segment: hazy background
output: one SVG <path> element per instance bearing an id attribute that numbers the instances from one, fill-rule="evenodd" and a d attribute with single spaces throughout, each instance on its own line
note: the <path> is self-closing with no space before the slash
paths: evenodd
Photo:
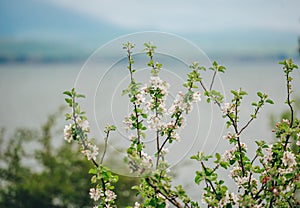
<path id="1" fill-rule="evenodd" d="M 285 97 L 283 74 L 277 62 L 285 58 L 292 57 L 296 63 L 300 63 L 298 39 L 300 35 L 300 4 L 299 0 L 281 1 L 268 0 L 262 1 L 185 1 L 110 1 L 94 0 L 86 1 L 56 0 L 1 0 L 0 9 L 0 125 L 11 131 L 18 126 L 39 127 L 46 119 L 47 115 L 53 112 L 65 102 L 62 92 L 72 87 L 81 68 L 90 55 L 101 46 L 121 36 L 144 31 L 152 31 L 172 33 L 190 41 L 203 50 L 211 60 L 216 60 L 221 64 L 227 66 L 228 72 L 222 78 L 225 93 L 229 95 L 230 89 L 242 87 L 251 94 L 245 99 L 247 104 L 256 99 L 255 91 L 260 90 L 268 93 L 275 102 L 273 108 L 268 106 L 264 112 L 260 114 L 258 122 L 251 127 L 245 136 L 245 140 L 264 139 L 272 141 L 269 123 L 269 115 L 280 112 L 286 108 L 283 104 Z M 226 131 L 222 122 L 209 126 L 205 120 L 207 115 L 210 121 L 218 120 L 221 116 L 217 111 L 200 104 L 201 123 L 197 123 L 200 133 L 194 138 L 198 141 L 193 149 L 189 150 L 191 155 L 200 149 L 210 153 L 215 150 L 222 150 L 227 147 L 225 143 L 219 141 Z M 114 89 L 115 85 L 123 78 L 118 72 L 108 80 L 103 89 Z M 103 106 L 98 112 L 99 116 L 104 115 L 101 121 L 101 128 L 109 119 L 109 106 Z M 184 181 L 188 171 L 188 178 L 194 177 L 193 168 L 180 170 L 186 173 L 178 176 L 180 181 Z M 107 70 L 107 64 L 100 63 L 94 66 L 99 72 L 99 76 Z M 251 109 L 244 107 L 242 122 L 247 120 Z M 294 88 L 299 87 L 299 69 L 295 74 Z M 123 135 L 120 133 L 112 137 L 112 143 L 116 144 Z M 110 63 L 113 58 L 108 53 L 106 62 Z M 173 153 L 177 154 L 183 146 L 179 146 Z M 93 115 L 93 109 L 88 108 L 88 115 Z M 63 120 L 60 127 L 63 129 Z M 296 95 L 300 91 L 296 89 Z M 62 137 L 57 140 L 62 141 Z"/>

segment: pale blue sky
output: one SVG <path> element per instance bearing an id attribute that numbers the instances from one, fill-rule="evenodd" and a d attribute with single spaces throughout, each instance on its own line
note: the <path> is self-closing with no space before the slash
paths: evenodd
<path id="1" fill-rule="evenodd" d="M 169 0 L 162 1 L 154 0 L 150 1 L 130 0 L 125 1 L 107 0 L 91 0 L 87 1 L 81 0 L 76 1 L 72 0 L 53 0 L 48 1 L 58 6 L 90 16 L 96 20 L 104 21 L 117 27 L 128 28 L 136 30 L 152 28 L 158 30 L 166 30 L 174 32 L 193 32 L 216 31 L 232 29 L 258 29 L 281 30 L 292 32 L 300 32 L 299 20 L 300 16 L 300 0 L 254 0 L 250 1 L 232 0 L 225 1 L 221 0 L 204 1 L 198 0 L 183 1 Z"/>
<path id="2" fill-rule="evenodd" d="M 285 54 L 291 56 L 297 54 L 297 40 L 300 35 L 300 0 L 266 0 L 262 1 L 256 0 L 226 0 L 214 0 L 208 1 L 196 0 L 184 1 L 168 0 L 162 1 L 154 0 L 150 1 L 132 0 L 121 1 L 111 0 L 21 0 L 1 0 L 0 5 L 0 56 L 15 56 L 19 54 L 26 56 L 50 56 L 57 55 L 61 57 L 70 55 L 77 56 L 89 54 L 103 44 L 120 36 L 135 32 L 148 31 L 157 31 L 173 33 L 181 36 L 193 42 L 207 52 L 211 54 L 242 55 L 270 55 L 281 56 Z"/>

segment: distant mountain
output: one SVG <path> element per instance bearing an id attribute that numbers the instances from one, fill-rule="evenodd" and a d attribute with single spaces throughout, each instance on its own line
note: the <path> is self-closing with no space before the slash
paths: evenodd
<path id="1" fill-rule="evenodd" d="M 41 60 L 44 59 L 71 59 L 89 54 L 98 47 L 114 38 L 127 33 L 127 30 L 116 28 L 104 23 L 71 11 L 56 7 L 42 0 L 28 0 L 24 1 L 14 0 L 0 0 L 0 61 L 8 60 L 31 59 Z"/>
<path id="2" fill-rule="evenodd" d="M 84 59 L 96 49 L 100 46 L 122 35 L 137 32 L 127 28 L 121 28 L 103 21 L 97 20 L 92 18 L 61 7 L 57 7 L 44 0 L 0 0 L 0 62 L 29 61 L 70 61 Z M 271 31 L 260 29 L 253 31 L 245 29 L 241 30 L 236 29 L 216 32 L 196 32 L 191 33 L 184 31 L 178 34 L 193 42 L 205 51 L 208 55 L 217 57 L 226 56 L 234 56 L 243 59 L 251 59 L 259 57 L 276 57 L 297 56 L 297 39 L 299 34 L 292 33 L 288 33 L 284 31 Z"/>

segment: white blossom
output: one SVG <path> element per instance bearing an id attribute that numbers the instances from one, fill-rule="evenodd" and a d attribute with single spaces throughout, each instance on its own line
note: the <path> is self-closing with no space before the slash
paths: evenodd
<path id="1" fill-rule="evenodd" d="M 82 130 L 82 131 L 86 132 L 90 132 L 90 128 L 89 123 L 88 121 L 83 119 L 77 118 L 77 123 Z"/>
<path id="2" fill-rule="evenodd" d="M 162 148 L 160 154 L 162 156 L 164 156 L 169 153 L 169 149 L 165 148 Z"/>
<path id="3" fill-rule="evenodd" d="M 135 204 L 133 208 L 140 208 L 140 203 L 136 202 L 135 203 Z"/>
<path id="4" fill-rule="evenodd" d="M 223 137 L 224 140 L 228 140 L 232 138 L 235 138 L 237 136 L 235 134 L 231 134 L 231 132 L 228 132 L 226 136 L 225 134 Z"/>
<path id="5" fill-rule="evenodd" d="M 103 194 L 101 190 L 97 188 L 91 188 L 89 194 L 92 200 L 93 198 L 94 201 L 98 201 L 101 196 L 103 196 Z"/>
<path id="6" fill-rule="evenodd" d="M 267 163 L 271 161 L 272 159 L 272 153 L 273 155 L 272 149 L 273 145 L 272 144 L 268 146 L 269 147 L 265 149 L 266 153 L 265 151 L 264 157 L 264 161 Z"/>
<path id="7" fill-rule="evenodd" d="M 123 122 L 125 125 L 125 129 L 128 130 L 132 129 L 133 126 L 132 123 L 133 122 L 131 118 L 132 116 L 132 114 L 130 114 L 127 118 L 126 116 Z"/>
<path id="8" fill-rule="evenodd" d="M 157 131 L 161 129 L 163 124 L 162 124 L 160 116 L 158 116 L 152 115 L 151 117 L 150 115 L 148 122 L 147 120 L 148 126 L 148 128 L 154 130 L 156 130 Z"/>
<path id="9" fill-rule="evenodd" d="M 225 196 L 226 197 L 224 197 L 219 201 L 218 206 L 219 207 L 221 208 L 226 207 L 227 204 L 229 203 L 236 204 L 238 202 L 238 198 L 234 193 L 230 193 L 227 191 L 226 190 Z"/>
<path id="10" fill-rule="evenodd" d="M 105 201 L 108 202 L 115 200 L 117 196 L 114 192 L 110 190 L 106 190 L 105 193 L 105 197 L 106 195 Z"/>
<path id="11" fill-rule="evenodd" d="M 196 91 L 198 92 L 194 92 L 193 95 L 193 100 L 192 98 L 193 102 L 197 102 L 201 101 L 201 95 L 200 91 Z"/>
<path id="12" fill-rule="evenodd" d="M 65 125 L 64 132 L 64 139 L 70 143 L 72 140 L 72 124 L 68 124 L 70 125 Z"/>
<path id="13" fill-rule="evenodd" d="M 293 153 L 288 151 L 287 151 L 285 152 L 284 153 L 284 154 L 282 158 L 282 161 L 285 166 L 292 167 L 296 165 L 295 157 Z"/>
<path id="14" fill-rule="evenodd" d="M 142 93 L 139 93 L 135 95 L 135 101 L 134 101 L 136 105 L 140 105 L 145 102 L 145 98 Z"/>
<path id="15" fill-rule="evenodd" d="M 173 114 L 178 111 L 182 111 L 186 109 L 187 107 L 186 103 L 184 101 L 184 94 L 182 92 L 178 92 L 172 105 L 169 109 L 168 112 L 171 114 Z"/>
<path id="16" fill-rule="evenodd" d="M 160 77 L 156 76 L 152 76 L 151 78 L 150 76 L 150 84 L 152 88 L 156 89 L 160 89 L 161 93 L 161 94 L 166 95 L 168 93 L 169 85 L 166 81 L 161 80 Z"/>
<path id="17" fill-rule="evenodd" d="M 236 177 L 241 173 L 242 169 L 240 166 L 234 166 L 232 170 L 230 171 L 230 175 L 228 175 L 232 178 L 235 178 Z"/>
<path id="18" fill-rule="evenodd" d="M 225 114 L 234 113 L 235 111 L 234 105 L 229 103 L 224 103 L 221 107 L 221 109 L 224 115 Z"/>
<path id="19" fill-rule="evenodd" d="M 88 160 L 92 160 L 90 159 L 96 160 L 96 156 L 98 155 L 98 147 L 95 145 L 90 144 L 92 143 L 88 143 L 86 147 L 82 147 L 84 148 L 82 151 L 82 153 L 86 156 Z"/>
<path id="20" fill-rule="evenodd" d="M 249 181 L 249 178 L 247 177 L 236 177 L 236 181 L 239 186 L 241 186 Z"/>
<path id="21" fill-rule="evenodd" d="M 297 132 L 297 137 L 298 139 L 296 143 L 297 146 L 300 146 L 300 131 L 298 134 Z"/>

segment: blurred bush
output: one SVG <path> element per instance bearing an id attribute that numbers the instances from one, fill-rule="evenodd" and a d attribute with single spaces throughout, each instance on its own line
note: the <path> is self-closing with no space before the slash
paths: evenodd
<path id="1" fill-rule="evenodd" d="M 3 127 L 0 132 L 0 207 L 29 208 L 40 207 L 69 208 L 90 207 L 93 205 L 93 201 L 89 199 L 90 180 L 91 176 L 87 173 L 92 164 L 88 161 L 80 154 L 78 145 L 64 142 L 57 147 L 54 147 L 53 140 L 56 135 L 61 135 L 62 141 L 62 130 L 55 133 L 55 129 L 58 117 L 63 115 L 61 108 L 57 113 L 49 116 L 46 123 L 42 125 L 40 129 L 35 130 L 31 129 L 21 128 L 16 129 L 11 137 L 6 138 Z M 131 201 L 137 201 L 135 194 L 130 188 L 137 184 L 137 179 L 121 176 L 119 176 L 119 187 L 117 184 L 116 191 L 118 196 L 117 203 L 118 207 L 124 207 Z M 111 155 L 109 159 L 113 160 Z"/>

